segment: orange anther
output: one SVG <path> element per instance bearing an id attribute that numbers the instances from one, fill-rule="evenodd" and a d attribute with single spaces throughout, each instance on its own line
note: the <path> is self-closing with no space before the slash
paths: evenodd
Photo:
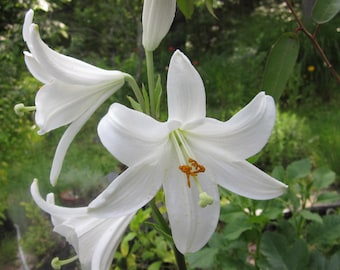
<path id="1" fill-rule="evenodd" d="M 179 168 L 182 172 L 186 174 L 187 180 L 187 185 L 190 189 L 191 185 L 190 180 L 190 176 L 196 177 L 197 175 L 197 173 L 205 172 L 205 167 L 197 162 L 196 160 L 190 158 L 189 157 L 188 162 L 190 165 L 180 165 Z"/>

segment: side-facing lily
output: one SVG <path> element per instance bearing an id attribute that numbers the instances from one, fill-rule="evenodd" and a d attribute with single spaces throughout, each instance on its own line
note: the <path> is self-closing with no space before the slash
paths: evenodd
<path id="1" fill-rule="evenodd" d="M 131 76 L 122 72 L 114 70 L 105 70 L 91 65 L 71 57 L 63 55 L 51 49 L 41 40 L 37 25 L 33 24 L 33 18 L 34 14 L 33 10 L 29 10 L 26 14 L 23 29 L 23 38 L 27 45 L 29 50 L 24 52 L 25 60 L 27 67 L 34 77 L 44 84 L 37 93 L 35 100 L 36 109 L 35 120 L 40 129 L 38 133 L 42 135 L 52 130 L 65 125 L 69 125 L 58 145 L 51 170 L 51 181 L 54 185 L 59 174 L 64 157 L 69 146 L 72 141 L 81 128 L 99 106 L 124 84 L 126 78 Z"/>
<path id="2" fill-rule="evenodd" d="M 142 43 L 146 51 L 154 51 L 159 45 L 161 41 L 165 36 L 168 32 L 173 21 L 175 16 L 176 6 L 176 0 L 144 0 L 142 18 L 143 35 L 142 36 Z"/>
<path id="3" fill-rule="evenodd" d="M 114 254 L 126 229 L 134 215 L 134 213 L 124 216 L 116 218 L 99 218 L 88 215 L 86 207 L 74 208 L 61 207 L 54 204 L 54 194 L 48 194 L 46 201 L 42 198 L 39 192 L 37 180 L 34 180 L 31 186 L 31 193 L 34 200 L 40 208 L 51 215 L 51 219 L 54 226 L 54 231 L 63 236 L 74 248 L 77 254 L 83 270 L 109 270 L 112 264 Z"/>
<path id="4" fill-rule="evenodd" d="M 103 144 L 110 153 L 129 168 L 110 184 L 89 206 L 89 211 L 101 216 L 112 217 L 131 213 L 144 205 L 163 187 L 165 194 L 165 200 L 174 242 L 181 253 L 198 251 L 209 240 L 217 225 L 220 207 L 218 185 L 243 196 L 254 199 L 270 199 L 278 196 L 285 192 L 287 186 L 250 164 L 246 159 L 259 152 L 268 140 L 275 121 L 275 107 L 273 99 L 262 91 L 244 108 L 228 121 L 224 122 L 206 117 L 205 91 L 202 79 L 189 60 L 182 52 L 176 51 L 170 61 L 167 80 L 168 122 L 159 122 L 147 115 L 116 103 L 111 106 L 108 113 L 101 120 L 98 127 L 98 134 Z"/>

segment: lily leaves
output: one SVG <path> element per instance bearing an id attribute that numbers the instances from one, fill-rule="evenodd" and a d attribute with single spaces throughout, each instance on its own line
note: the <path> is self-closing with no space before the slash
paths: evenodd
<path id="1" fill-rule="evenodd" d="M 340 11 L 340 0 L 317 0 L 315 3 L 312 13 L 312 17 L 315 22 L 319 24 L 327 23 L 329 21 Z"/>
<path id="2" fill-rule="evenodd" d="M 271 50 L 265 67 L 263 80 L 262 87 L 266 92 L 268 94 L 274 97 L 275 100 L 278 101 L 292 72 L 298 56 L 299 48 L 299 42 L 296 33 L 284 33 L 274 45 Z"/>

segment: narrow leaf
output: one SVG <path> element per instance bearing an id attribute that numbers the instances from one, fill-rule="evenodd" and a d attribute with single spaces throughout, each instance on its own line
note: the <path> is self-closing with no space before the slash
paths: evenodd
<path id="1" fill-rule="evenodd" d="M 279 39 L 272 48 L 266 63 L 262 85 L 262 89 L 268 94 L 274 97 L 275 100 L 278 101 L 292 72 L 297 59 L 299 48 L 299 42 L 296 34 L 292 33 L 284 33 Z"/>
<path id="2" fill-rule="evenodd" d="M 321 24 L 325 23 L 331 20 L 340 10 L 340 0 L 316 0 L 312 13 L 312 17 L 316 23 Z"/>
<path id="3" fill-rule="evenodd" d="M 213 6 L 214 0 L 205 0 L 205 2 L 207 9 L 211 15 L 215 17 L 216 18 L 217 18 L 214 12 Z"/>
<path id="4" fill-rule="evenodd" d="M 177 0 L 177 3 L 178 7 L 184 15 L 186 19 L 190 19 L 194 11 L 194 1 L 192 0 Z"/>
<path id="5" fill-rule="evenodd" d="M 142 112 L 142 109 L 140 104 L 131 97 L 129 96 L 127 96 L 128 99 L 133 109 L 137 110 L 138 111 Z"/>

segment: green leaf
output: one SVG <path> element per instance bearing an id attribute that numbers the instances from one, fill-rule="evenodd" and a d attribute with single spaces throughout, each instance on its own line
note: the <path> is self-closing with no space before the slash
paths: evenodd
<path id="1" fill-rule="evenodd" d="M 188 254 L 186 257 L 191 269 L 204 268 L 211 268 L 214 264 L 215 258 L 219 251 L 219 249 L 217 248 L 204 248 L 199 251 L 195 253 L 192 254 Z"/>
<path id="2" fill-rule="evenodd" d="M 159 270 L 162 264 L 162 261 L 158 261 L 156 262 L 155 262 L 148 266 L 147 270 Z"/>
<path id="3" fill-rule="evenodd" d="M 316 23 L 321 24 L 325 23 L 331 20 L 340 10 L 340 0 L 316 0 L 315 4 L 314 5 L 312 13 L 312 17 Z"/>
<path id="4" fill-rule="evenodd" d="M 137 110 L 138 111 L 142 112 L 142 109 L 140 104 L 131 97 L 129 96 L 127 96 L 128 99 L 133 109 Z"/>
<path id="5" fill-rule="evenodd" d="M 162 77 L 158 76 L 155 88 L 154 91 L 155 89 L 155 96 L 156 108 L 156 112 L 155 112 L 157 119 L 160 115 L 160 108 L 162 92 L 161 78 Z"/>
<path id="6" fill-rule="evenodd" d="M 305 241 L 301 239 L 297 239 L 292 245 L 288 243 L 287 239 L 285 236 L 275 232 L 265 232 L 261 240 L 260 248 L 260 252 L 264 258 L 260 262 L 260 269 L 292 270 L 307 269 L 307 265 L 309 257 L 307 245 Z"/>
<path id="7" fill-rule="evenodd" d="M 226 239 L 229 240 L 234 240 L 240 237 L 241 234 L 246 231 L 252 229 L 252 225 L 248 222 L 248 218 L 245 216 L 244 216 L 231 221 L 230 223 L 226 225 L 226 226 L 223 230 L 223 234 Z"/>
<path id="8" fill-rule="evenodd" d="M 194 1 L 192 0 L 177 0 L 177 3 L 178 7 L 184 15 L 186 19 L 190 19 L 194 11 Z"/>
<path id="9" fill-rule="evenodd" d="M 320 203 L 331 203 L 338 202 L 340 200 L 339 198 L 339 194 L 335 191 L 332 191 L 328 192 L 324 192 L 318 195 L 317 198 L 317 202 Z"/>
<path id="10" fill-rule="evenodd" d="M 310 212 L 311 211 L 306 210 L 302 210 L 301 212 L 300 210 L 300 215 L 304 218 L 308 220 L 314 221 L 318 223 L 323 223 L 323 221 L 319 214 Z"/>
<path id="11" fill-rule="evenodd" d="M 287 166 L 287 170 L 286 168 L 288 180 L 300 179 L 306 177 L 311 171 L 312 166 L 310 161 L 307 159 L 303 159 L 298 161 L 293 162 Z"/>
<path id="12" fill-rule="evenodd" d="M 122 239 L 120 247 L 120 251 L 123 257 L 126 257 L 129 253 L 129 241 L 130 241 L 136 237 L 136 233 L 132 232 L 129 233 Z"/>
<path id="13" fill-rule="evenodd" d="M 268 94 L 274 97 L 275 100 L 278 101 L 292 72 L 297 59 L 299 48 L 299 42 L 296 33 L 284 33 L 279 39 L 272 48 L 266 63 L 262 85 L 262 89 Z"/>
<path id="14" fill-rule="evenodd" d="M 205 0 L 205 2 L 207 9 L 211 15 L 215 17 L 216 18 L 217 18 L 214 12 L 213 6 L 214 0 Z"/>
<path id="15" fill-rule="evenodd" d="M 319 190 L 329 187 L 336 179 L 336 175 L 333 171 L 326 167 L 320 167 L 314 171 L 312 175 L 314 180 L 313 185 Z"/>
<path id="16" fill-rule="evenodd" d="M 310 244 L 314 244 L 318 246 L 320 247 L 318 248 L 326 247 L 330 247 L 340 241 L 340 216 L 336 215 L 327 215 L 323 217 L 323 222 L 322 224 L 314 222 L 311 223 L 307 228 L 307 239 Z"/>

